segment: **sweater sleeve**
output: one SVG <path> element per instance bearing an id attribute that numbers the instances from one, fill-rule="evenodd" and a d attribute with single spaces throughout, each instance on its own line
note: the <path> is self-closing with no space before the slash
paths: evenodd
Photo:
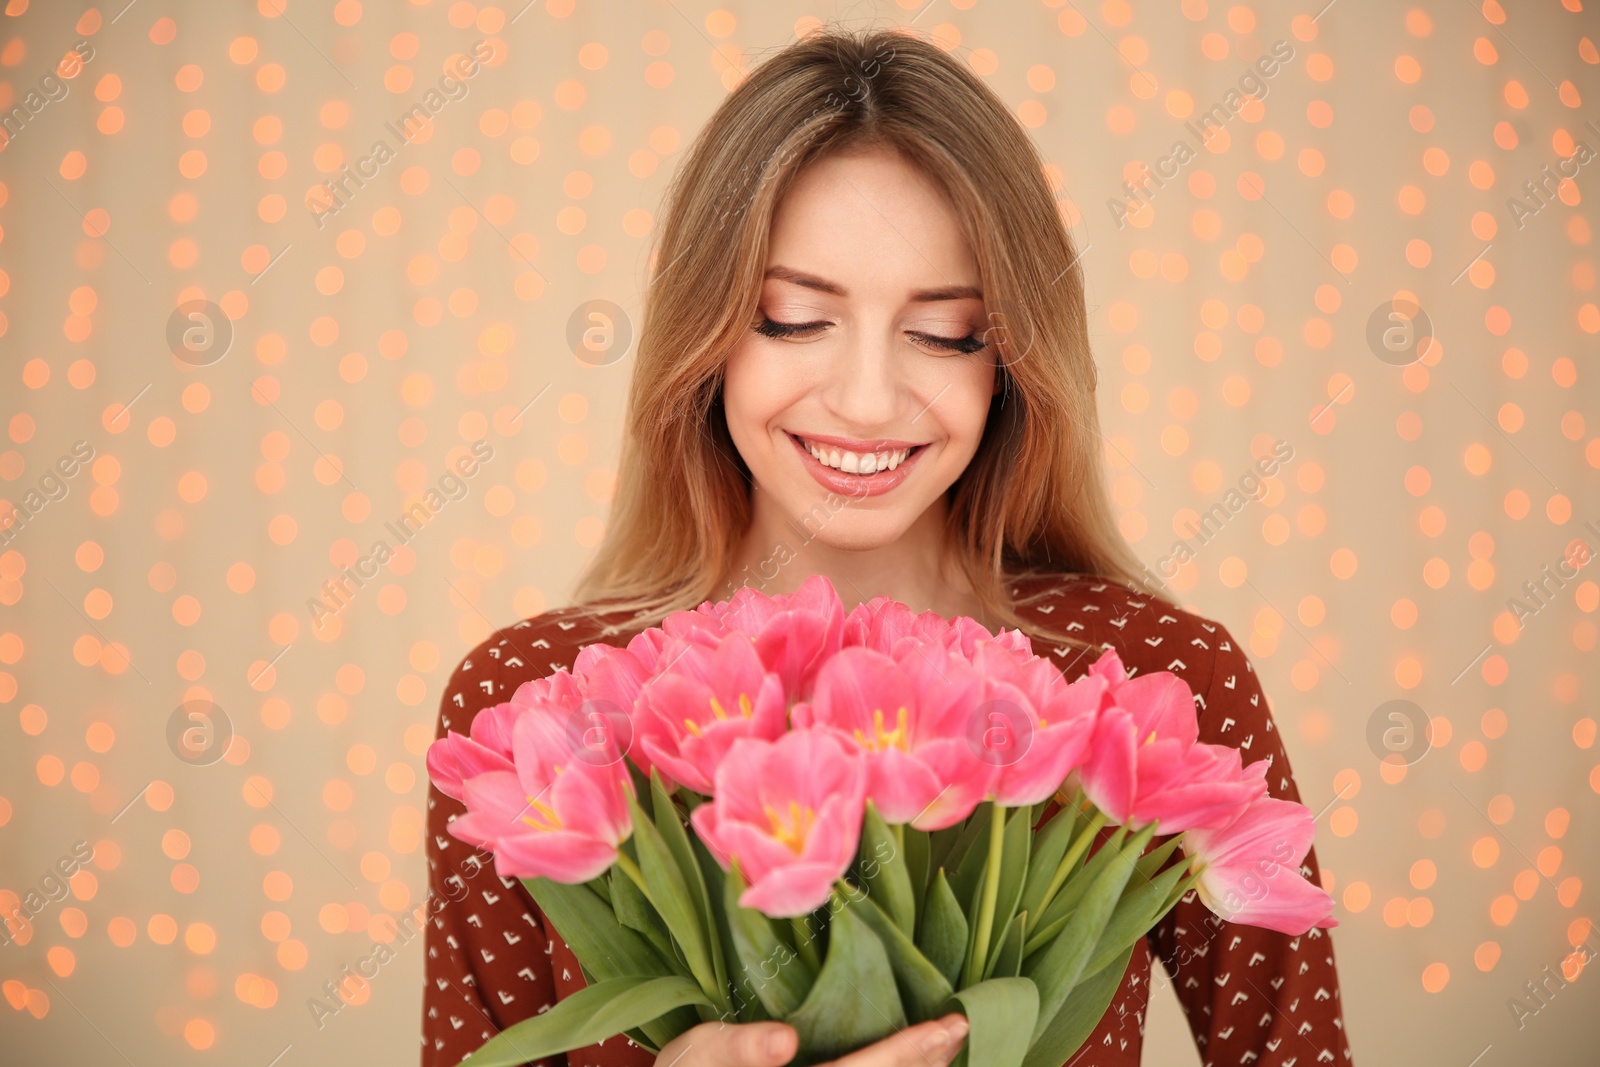
<path id="1" fill-rule="evenodd" d="M 1319 928 L 1297 937 L 1216 918 L 1191 890 L 1148 936 L 1173 984 L 1206 1067 L 1351 1063 L 1351 1054 L 1345 1034 L 1331 937 Z M 1214 644 L 1214 668 L 1199 709 L 1199 740 L 1241 748 L 1245 764 L 1269 758 L 1268 791 L 1275 798 L 1300 802 L 1283 745 L 1252 664 L 1227 629 L 1219 623 L 1205 623 L 1203 639 Z M 1313 850 L 1308 852 L 1300 872 L 1320 885 L 1320 870 Z"/>
<path id="2" fill-rule="evenodd" d="M 425 980 L 421 1067 L 452 1067 L 504 1028 L 548 1009 L 558 998 L 552 974 L 551 946 L 536 905 L 520 881 L 497 877 L 490 852 L 476 848 L 447 833 L 447 825 L 466 810 L 460 802 L 445 795 L 429 782 L 427 812 L 428 907 L 432 917 L 425 924 Z M 477 710 L 510 699 L 509 680 L 503 678 L 496 635 L 479 646 L 456 667 L 443 694 L 435 735 L 442 738 L 448 729 L 465 734 Z M 541 1067 L 568 1067 L 565 1053 L 532 1062 Z"/>

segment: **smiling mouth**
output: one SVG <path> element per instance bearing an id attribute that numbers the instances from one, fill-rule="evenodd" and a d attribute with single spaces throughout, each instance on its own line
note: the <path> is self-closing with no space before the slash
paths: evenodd
<path id="1" fill-rule="evenodd" d="M 892 471 L 927 446 L 918 445 L 907 448 L 889 449 L 876 452 L 857 453 L 824 443 L 810 441 L 802 436 L 789 432 L 789 436 L 822 465 L 846 474 L 865 476 L 884 471 Z"/>

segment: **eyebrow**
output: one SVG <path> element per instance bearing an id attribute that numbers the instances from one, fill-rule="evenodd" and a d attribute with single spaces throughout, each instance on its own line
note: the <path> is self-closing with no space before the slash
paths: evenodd
<path id="1" fill-rule="evenodd" d="M 841 297 L 849 297 L 848 290 L 839 284 L 809 273 L 776 264 L 765 272 L 764 278 L 781 280 L 806 288 Z M 916 290 L 910 294 L 910 302 L 928 302 L 967 299 L 983 299 L 982 290 L 976 286 L 964 285 L 949 285 L 935 288 Z"/>

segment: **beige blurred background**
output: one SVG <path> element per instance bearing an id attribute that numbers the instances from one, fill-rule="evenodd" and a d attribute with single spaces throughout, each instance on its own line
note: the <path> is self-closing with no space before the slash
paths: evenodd
<path id="1" fill-rule="evenodd" d="M 659 200 L 685 146 L 745 70 L 822 22 L 912 26 L 982 74 L 1036 138 L 1087 271 L 1109 465 L 1122 528 L 1174 599 L 1247 637 L 1308 805 L 1341 925 L 1335 934 L 1350 1041 L 1360 1064 L 1593 1064 L 1598 973 L 1583 969 L 1600 869 L 1596 713 L 1600 447 L 1593 174 L 1600 174 L 1600 24 L 1590 0 L 1401 4 L 940 0 L 893 3 L 516 0 L 506 8 L 438 0 L 7 1 L 0 19 L 0 417 L 0 911 L 14 916 L 0 951 L 0 1058 L 10 1065 L 415 1063 L 420 1029 L 422 941 L 405 943 L 320 1026 L 309 1005 L 392 936 L 393 918 L 423 901 L 424 752 L 451 667 L 490 630 L 560 604 L 604 531 L 631 353 L 576 351 L 567 338 L 578 309 L 611 300 L 636 324 Z M 1146 1063 L 1198 1063 L 1170 989 L 1157 991 Z M 1228 493 L 1281 440 L 1293 452 L 1258 500 Z M 326 591 L 351 566 L 367 568 L 342 605 Z M 380 539 L 398 550 L 385 567 L 357 563 Z"/>

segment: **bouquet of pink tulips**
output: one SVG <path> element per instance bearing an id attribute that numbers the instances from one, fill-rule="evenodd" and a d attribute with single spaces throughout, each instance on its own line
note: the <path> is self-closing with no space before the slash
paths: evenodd
<path id="1" fill-rule="evenodd" d="M 881 597 L 845 612 L 831 582 L 815 575 L 791 595 L 769 597 L 746 588 L 728 600 L 677 613 L 618 647 L 589 644 L 567 670 L 521 685 L 509 701 L 479 712 L 467 736 L 447 733 L 426 754 L 432 782 L 468 809 L 449 826 L 456 838 L 493 851 L 498 875 L 519 878 L 583 965 L 586 988 L 492 1038 L 464 1062 L 470 1067 L 513 1065 L 624 1034 L 652 1052 L 700 1021 L 786 1021 L 800 1036 L 796 1065 L 831 1060 L 913 1024 L 960 1010 L 971 1028 L 955 1067 L 1060 1067 L 1088 1037 L 1113 997 L 1134 945 L 1191 888 L 1222 918 L 1295 934 L 1332 925 L 1330 897 L 1298 872 L 1313 837 L 1309 810 L 1266 795 L 1266 760 L 1243 767 L 1238 749 L 1199 742 L 1192 692 L 1168 671 L 1130 678 L 1112 650 L 1072 684 L 1015 629 L 994 634 L 970 618 L 945 619 Z"/>

